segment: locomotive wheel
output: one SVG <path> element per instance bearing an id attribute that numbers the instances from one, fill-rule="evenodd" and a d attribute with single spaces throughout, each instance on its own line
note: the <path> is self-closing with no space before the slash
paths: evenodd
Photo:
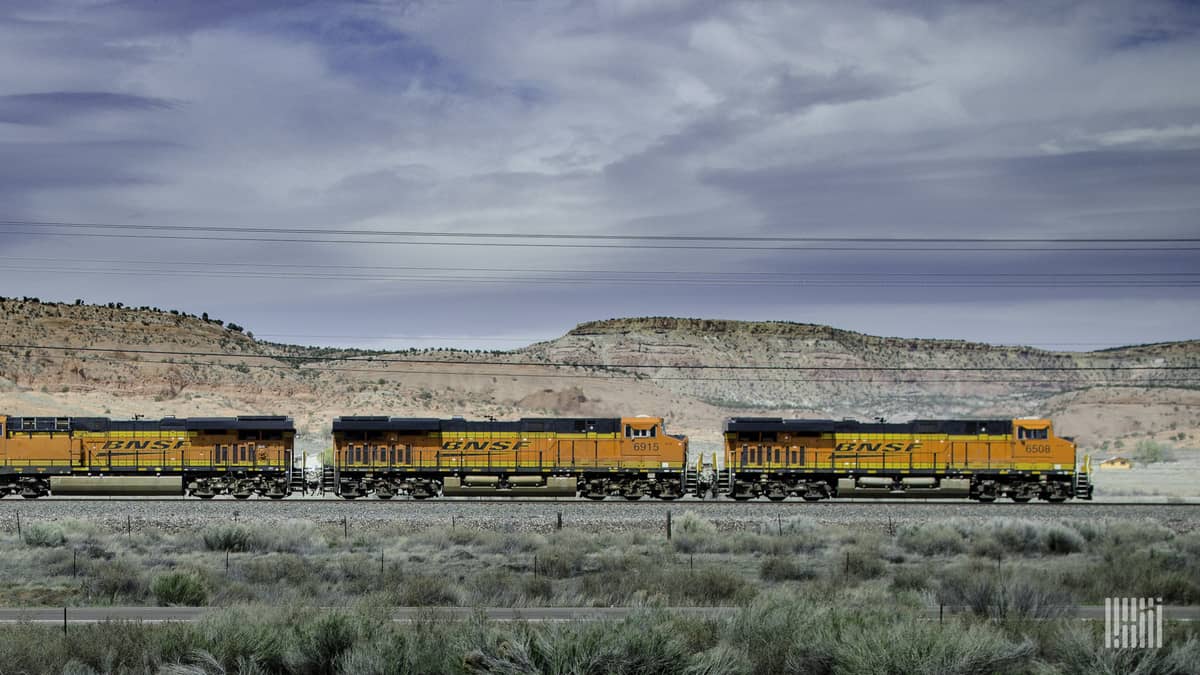
<path id="1" fill-rule="evenodd" d="M 1032 496 L 1012 496 L 1012 500 L 1017 503 L 1026 503 L 1032 500 Z"/>
<path id="2" fill-rule="evenodd" d="M 803 494 L 803 499 L 808 502 L 815 502 L 819 501 L 823 498 L 819 495 Z"/>
<path id="3" fill-rule="evenodd" d="M 197 494 L 193 496 L 195 496 L 201 499 L 206 500 L 210 500 L 216 495 L 212 494 Z"/>
<path id="4" fill-rule="evenodd" d="M 389 500 L 391 499 L 393 495 L 389 494 L 377 493 L 376 495 L 378 499 L 383 500 Z"/>
<path id="5" fill-rule="evenodd" d="M 249 494 L 239 493 L 233 495 L 235 499 L 243 500 L 248 499 L 251 495 Z"/>
<path id="6" fill-rule="evenodd" d="M 768 499 L 772 501 L 778 502 L 786 500 L 786 495 L 770 494 L 772 495 L 768 495 Z"/>
<path id="7" fill-rule="evenodd" d="M 993 495 L 981 495 L 977 498 L 980 503 L 991 503 L 995 501 L 996 497 Z"/>

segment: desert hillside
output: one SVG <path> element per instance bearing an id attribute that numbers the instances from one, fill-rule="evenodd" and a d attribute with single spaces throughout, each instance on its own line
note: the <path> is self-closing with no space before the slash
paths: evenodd
<path id="1" fill-rule="evenodd" d="M 323 448 L 329 420 L 338 414 L 449 415 L 479 416 L 663 414 L 672 428 L 709 444 L 717 440 L 722 419 L 729 415 L 803 416 L 907 419 L 916 417 L 1049 415 L 1059 420 L 1060 431 L 1099 451 L 1150 437 L 1180 445 L 1196 445 L 1200 429 L 1200 383 L 1182 381 L 1191 371 L 1112 369 L 1153 366 L 1200 366 L 1200 341 L 1146 345 L 1092 352 L 1058 352 L 957 341 L 878 337 L 819 325 L 664 318 L 617 319 L 584 323 L 559 338 L 510 351 L 413 350 L 391 353 L 284 345 L 256 340 L 243 326 L 167 310 L 6 299 L 0 307 L 0 411 L 9 414 L 147 416 L 281 413 L 295 416 L 306 450 Z"/>

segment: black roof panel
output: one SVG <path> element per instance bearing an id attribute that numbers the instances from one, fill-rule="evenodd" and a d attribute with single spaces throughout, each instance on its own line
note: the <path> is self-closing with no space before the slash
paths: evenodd
<path id="1" fill-rule="evenodd" d="M 333 420 L 333 431 L 387 431 L 410 432 L 514 433 L 529 432 L 581 433 L 585 432 L 604 433 L 617 433 L 620 429 L 620 420 L 616 418 L 525 418 L 507 421 L 425 418 L 341 416 Z"/>
<path id="2" fill-rule="evenodd" d="M 814 434 L 835 432 L 844 433 L 921 433 L 967 435 L 990 434 L 1012 434 L 1012 419 L 998 420 L 968 419 L 952 420 L 916 420 L 896 423 L 862 422 L 855 420 L 794 419 L 745 417 L 737 417 L 726 420 L 725 432 L 786 432 L 798 434 Z"/>
<path id="3" fill-rule="evenodd" d="M 170 417 L 155 420 L 151 419 L 130 420 L 101 417 L 8 417 L 8 430 L 13 432 L 80 431 L 102 432 L 111 431 L 172 431 L 242 430 L 295 431 L 291 417 L 281 416 L 239 416 L 235 417 L 180 418 Z"/>

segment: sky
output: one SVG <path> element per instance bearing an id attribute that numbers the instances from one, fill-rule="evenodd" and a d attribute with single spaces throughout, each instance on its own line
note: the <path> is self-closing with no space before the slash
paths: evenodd
<path id="1" fill-rule="evenodd" d="M 678 316 L 818 323 L 880 335 L 956 338 L 1074 350 L 1200 337 L 1200 40 L 1200 4 L 1185 2 L 797 2 L 528 0 L 372 2 L 117 0 L 8 0 L 0 5 L 0 294 L 206 312 L 276 341 L 381 348 L 424 346 L 507 348 L 560 335 L 579 322 L 625 316 Z"/>

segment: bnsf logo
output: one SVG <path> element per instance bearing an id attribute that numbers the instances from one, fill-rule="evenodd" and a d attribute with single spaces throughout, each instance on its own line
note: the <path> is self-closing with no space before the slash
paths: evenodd
<path id="1" fill-rule="evenodd" d="M 520 450 L 532 444 L 527 441 L 448 441 L 442 444 L 442 450 L 462 450 L 497 451 Z"/>
<path id="2" fill-rule="evenodd" d="M 142 440 L 144 441 L 132 440 L 125 441 L 117 440 L 110 440 L 105 442 L 101 449 L 106 450 L 169 450 L 180 449 L 185 446 L 186 441 L 181 440 L 177 441 L 159 440 Z"/>
<path id="3" fill-rule="evenodd" d="M 837 452 L 846 452 L 850 453 L 855 452 L 861 453 L 870 452 L 911 452 L 919 446 L 918 442 L 906 444 L 897 442 L 887 443 L 860 443 L 848 442 L 846 443 L 837 443 L 835 450 Z"/>

